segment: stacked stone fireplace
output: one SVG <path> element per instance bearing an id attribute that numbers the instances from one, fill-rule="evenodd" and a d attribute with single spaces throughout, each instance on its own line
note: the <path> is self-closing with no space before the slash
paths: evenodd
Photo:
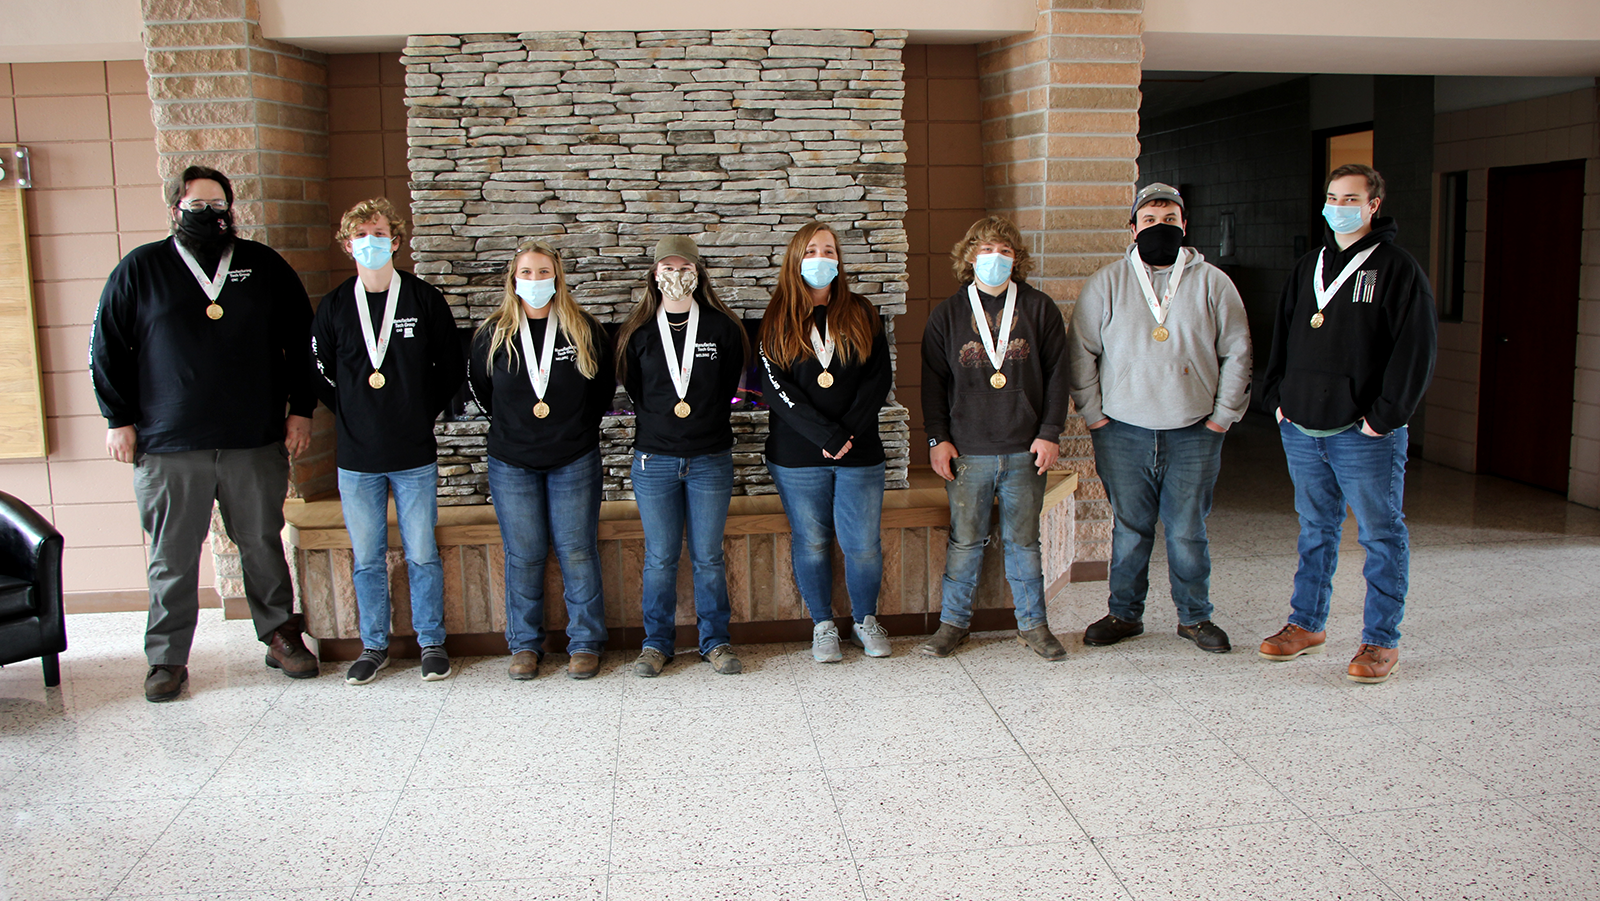
<path id="1" fill-rule="evenodd" d="M 818 218 L 837 230 L 853 288 L 874 304 L 890 326 L 905 309 L 907 251 L 902 50 L 905 32 L 779 30 L 498 34 L 410 37 L 405 53 L 415 270 L 446 294 L 461 326 L 476 326 L 500 304 L 506 263 L 521 240 L 547 237 L 566 257 L 569 283 L 578 302 L 603 322 L 621 322 L 640 295 L 654 243 L 665 234 L 686 234 L 696 239 L 719 295 L 747 320 L 760 320 L 789 238 L 802 223 Z M 486 503 L 485 421 L 469 407 L 467 419 L 439 423 L 442 504 Z M 768 412 L 744 402 L 734 408 L 736 493 L 757 494 L 773 490 L 761 456 Z M 602 423 L 607 499 L 632 498 L 627 479 L 634 422 L 619 391 L 618 411 Z M 906 410 L 891 397 L 880 417 L 891 488 L 906 487 L 909 454 Z"/>

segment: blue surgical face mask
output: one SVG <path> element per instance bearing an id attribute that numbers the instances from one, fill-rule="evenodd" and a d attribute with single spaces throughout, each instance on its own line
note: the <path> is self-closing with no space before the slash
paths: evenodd
<path id="1" fill-rule="evenodd" d="M 1323 217 L 1334 232 L 1341 235 L 1350 234 L 1359 230 L 1362 226 L 1362 206 L 1350 206 L 1330 204 L 1325 204 L 1323 211 Z"/>
<path id="2" fill-rule="evenodd" d="M 382 268 L 392 259 L 392 241 L 391 237 L 375 236 L 360 236 L 352 240 L 352 255 L 358 264 L 369 270 L 377 270 Z"/>
<path id="3" fill-rule="evenodd" d="M 820 257 L 802 259 L 801 264 L 801 273 L 804 280 L 810 287 L 819 289 L 827 286 L 833 282 L 838 272 L 838 262 L 832 259 Z"/>
<path id="4" fill-rule="evenodd" d="M 515 282 L 515 292 L 518 297 L 537 309 L 546 306 L 554 296 L 556 290 L 554 277 L 548 279 L 532 280 L 517 278 Z"/>
<path id="5" fill-rule="evenodd" d="M 998 253 L 978 254 L 974 262 L 974 272 L 978 281 L 987 286 L 994 287 L 1005 285 L 1010 279 L 1013 263 L 1012 258 Z"/>

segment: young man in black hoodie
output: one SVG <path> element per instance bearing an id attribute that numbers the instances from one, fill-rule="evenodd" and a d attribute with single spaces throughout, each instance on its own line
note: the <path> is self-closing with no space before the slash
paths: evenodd
<path id="1" fill-rule="evenodd" d="M 1014 223 L 993 215 L 974 224 L 952 251 L 953 270 L 962 288 L 931 312 L 923 337 L 921 394 L 932 469 L 946 481 L 951 511 L 939 628 L 918 650 L 926 656 L 946 657 L 967 637 L 984 549 L 989 542 L 991 509 L 998 498 L 1006 572 L 1016 612 L 1018 639 L 1048 661 L 1064 660 L 1065 650 L 1048 628 L 1044 596 L 1039 524 L 1047 473 L 1059 456 L 1059 438 L 1070 406 L 1065 322 L 1053 298 L 1025 283 L 1031 260 Z"/>
<path id="2" fill-rule="evenodd" d="M 318 675 L 318 662 L 304 646 L 280 536 L 290 457 L 307 449 L 315 404 L 306 341 L 312 313 L 303 285 L 288 263 L 268 246 L 236 237 L 232 215 L 234 194 L 227 176 L 213 169 L 192 165 L 168 186 L 172 237 L 133 249 L 110 274 L 101 297 L 90 344 L 91 377 L 99 406 L 108 423 L 107 452 L 114 461 L 133 464 L 135 491 L 143 527 L 151 539 L 148 572 L 150 607 L 145 643 L 149 667 L 144 686 L 148 701 L 171 701 L 181 693 L 197 620 L 199 560 L 216 502 L 227 533 L 239 548 L 246 596 L 258 636 L 267 645 L 266 664 L 296 679 Z"/>
<path id="3" fill-rule="evenodd" d="M 1261 657 L 1281 661 L 1323 651 L 1333 576 L 1347 503 L 1355 514 L 1366 559 L 1367 588 L 1361 646 L 1346 670 L 1349 680 L 1370 683 L 1385 681 L 1395 668 L 1408 579 L 1409 551 L 1402 501 L 1408 438 L 1406 424 L 1427 390 L 1436 357 L 1436 312 L 1427 276 L 1412 256 L 1392 243 L 1398 230 L 1393 218 L 1376 218 L 1384 196 L 1384 179 L 1371 167 L 1350 163 L 1330 173 L 1323 212 L 1329 227 L 1322 249 L 1301 259 L 1282 292 L 1263 394 L 1276 415 L 1295 491 L 1296 510 L 1300 518 L 1299 561 L 1291 599 L 1292 612 L 1284 628 L 1261 643 Z"/>
<path id="4" fill-rule="evenodd" d="M 437 289 L 408 272 L 396 270 L 392 257 L 405 242 L 406 221 L 385 198 L 362 201 L 344 213 L 336 240 L 357 265 L 357 273 L 323 298 L 312 325 L 312 352 L 319 375 L 318 393 L 336 416 L 339 498 L 353 550 L 353 579 L 364 651 L 345 674 L 349 684 L 368 684 L 387 665 L 391 612 L 387 563 L 387 506 L 392 489 L 406 561 L 412 621 L 421 651 L 421 679 L 432 682 L 447 678 L 452 670 L 444 646 L 443 573 L 434 535 L 437 519 L 437 448 L 432 424 L 466 378 L 465 356 L 448 303 Z"/>

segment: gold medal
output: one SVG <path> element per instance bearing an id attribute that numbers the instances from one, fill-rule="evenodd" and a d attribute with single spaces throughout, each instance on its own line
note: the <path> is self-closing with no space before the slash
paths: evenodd
<path id="1" fill-rule="evenodd" d="M 989 381 L 992 387 L 996 389 L 1000 389 L 1006 386 L 1007 380 L 1003 373 L 999 372 L 995 372 L 991 377 Z"/>
<path id="2" fill-rule="evenodd" d="M 828 388 L 832 386 L 834 382 L 834 378 L 830 372 L 824 370 L 818 375 L 817 380 L 818 385 L 823 388 Z"/>
<path id="3" fill-rule="evenodd" d="M 685 401 L 680 400 L 672 410 L 678 418 L 686 418 L 690 415 L 691 409 L 689 404 Z"/>
<path id="4" fill-rule="evenodd" d="M 1152 337 L 1158 342 L 1164 342 L 1169 339 L 1170 334 L 1168 330 L 1163 326 L 1159 326 L 1153 330 Z"/>
<path id="5" fill-rule="evenodd" d="M 380 389 L 385 386 L 386 380 L 382 373 L 378 371 L 374 371 L 368 378 L 368 384 L 374 389 Z"/>
<path id="6" fill-rule="evenodd" d="M 206 307 L 205 312 L 208 317 L 213 320 L 217 320 L 223 317 L 224 311 L 220 304 L 212 303 Z"/>
<path id="7" fill-rule="evenodd" d="M 1318 311 L 1310 318 L 1310 324 L 1312 328 L 1320 328 L 1325 322 L 1322 312 Z"/>
<path id="8" fill-rule="evenodd" d="M 542 419 L 547 417 L 550 412 L 549 405 L 542 400 L 535 404 L 532 410 L 535 417 Z"/>

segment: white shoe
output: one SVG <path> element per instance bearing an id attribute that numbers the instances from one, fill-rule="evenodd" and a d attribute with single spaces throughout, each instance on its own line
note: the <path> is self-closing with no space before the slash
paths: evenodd
<path id="1" fill-rule="evenodd" d="M 863 623 L 854 624 L 852 630 L 854 642 L 863 648 L 867 657 L 888 657 L 892 653 L 886 630 L 878 623 L 875 616 L 868 615 Z"/>
<path id="2" fill-rule="evenodd" d="M 814 625 L 812 653 L 814 660 L 819 663 L 834 663 L 842 660 L 842 654 L 840 648 L 840 637 L 836 624 L 830 619 Z"/>

